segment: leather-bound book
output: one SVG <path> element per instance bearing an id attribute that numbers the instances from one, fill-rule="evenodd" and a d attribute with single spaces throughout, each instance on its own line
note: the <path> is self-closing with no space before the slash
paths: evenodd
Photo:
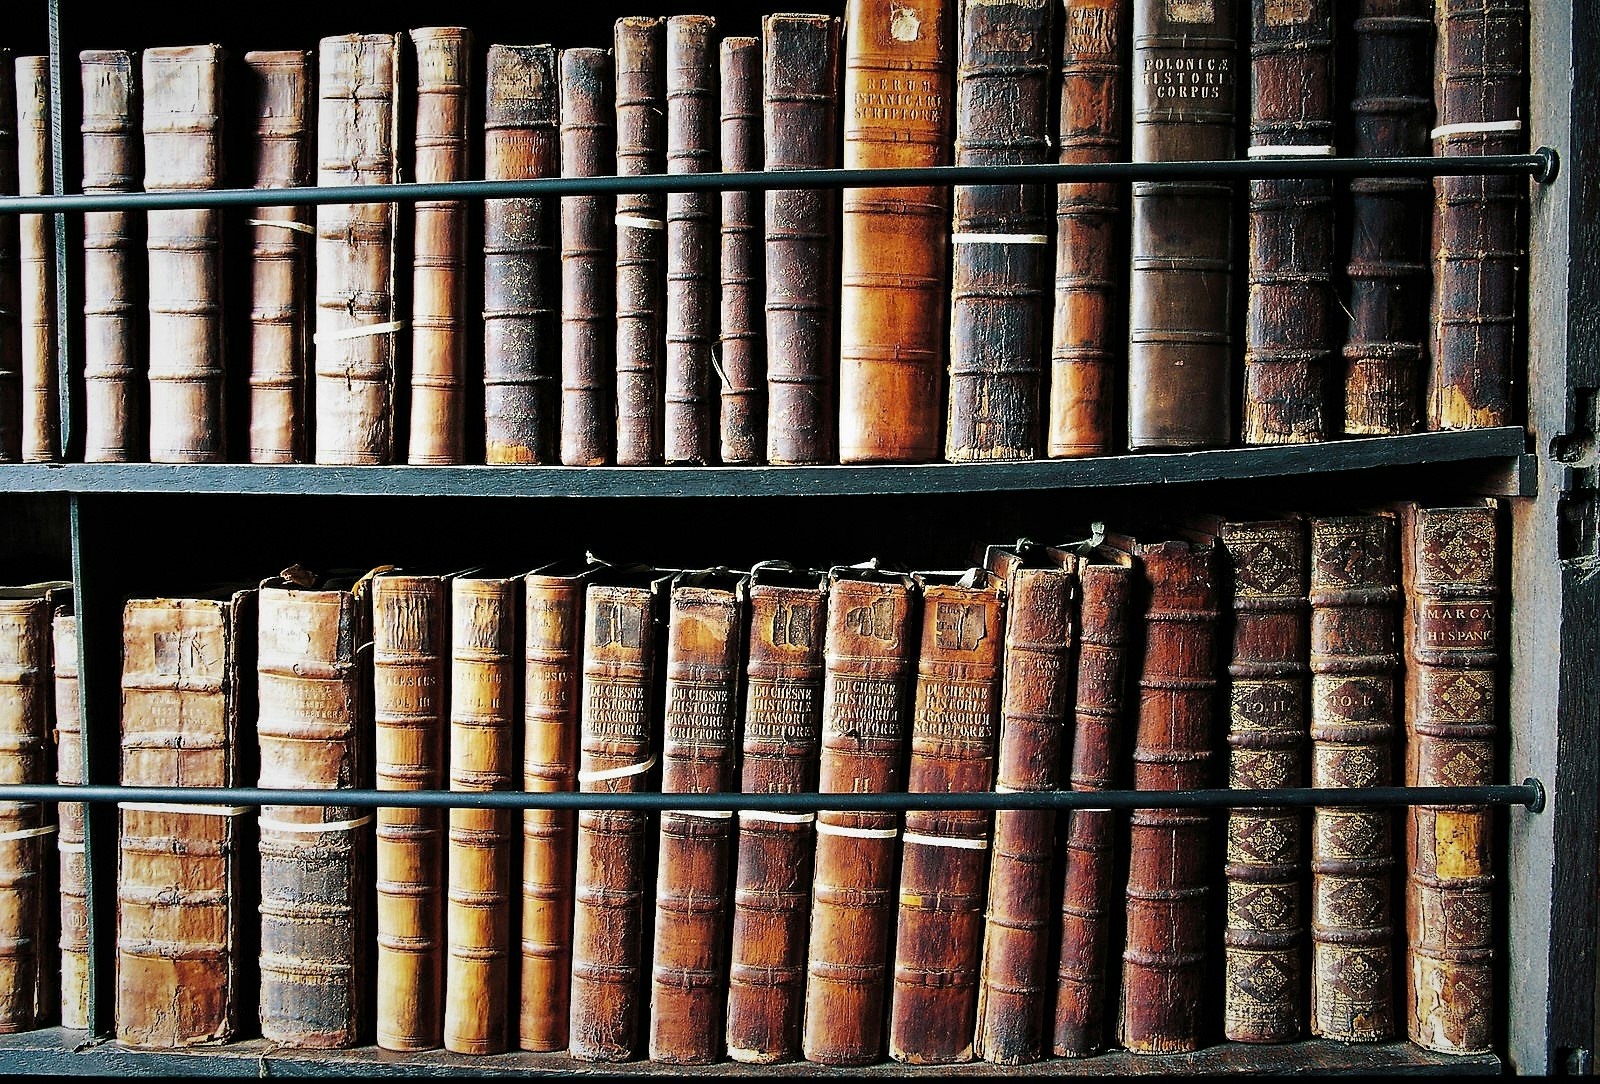
<path id="1" fill-rule="evenodd" d="M 1420 423 L 1426 353 L 1430 184 L 1426 177 L 1352 177 L 1348 182 L 1348 238 L 1342 249 L 1349 316 L 1343 351 L 1343 427 L 1349 435 L 1386 435 L 1412 432 Z M 1433 41 L 1432 0 L 1359 0 L 1350 6 L 1351 22 L 1340 21 L 1341 49 L 1348 40 L 1350 52 L 1338 62 L 1350 74 L 1348 154 L 1358 156 L 1425 156 L 1430 153 L 1429 126 L 1433 113 L 1432 74 Z"/>
<path id="2" fill-rule="evenodd" d="M 941 377 L 945 355 L 946 274 L 950 199 L 948 187 L 847 188 L 843 195 L 838 393 L 840 462 L 928 462 L 940 457 Z M 843 168 L 897 168 L 947 165 L 950 159 L 954 0 L 856 0 L 846 12 Z"/>
<path id="3" fill-rule="evenodd" d="M 115 1036 L 125 1046 L 160 1049 L 229 1041 L 238 1031 L 242 913 L 242 818 L 250 808 L 121 803 L 118 863 Z M 122 615 L 121 784 L 129 786 L 240 786 L 240 723 L 252 685 L 248 668 L 257 594 L 249 589 L 223 592 L 215 597 L 130 599 Z"/>
<path id="4" fill-rule="evenodd" d="M 0 215 L 0 462 L 17 462 L 21 457 L 22 397 L 21 276 L 19 264 L 19 216 Z M 0 196 L 18 194 L 18 153 L 16 95 L 17 85 L 13 78 L 14 66 L 10 50 L 0 48 Z"/>
<path id="5" fill-rule="evenodd" d="M 356 807 L 332 804 L 325 806 L 263 806 L 260 811 L 260 1020 L 262 1037 L 290 1047 L 333 1048 L 353 1046 L 362 1035 L 369 988 L 367 912 L 371 814 Z M 370 777 L 367 600 L 361 587 L 336 578 L 323 581 L 297 567 L 263 583 L 259 595 L 258 691 L 259 785 L 264 788 L 336 789 L 366 786 Z"/>
<path id="6" fill-rule="evenodd" d="M 764 316 L 762 194 L 752 191 L 728 191 L 721 193 L 720 324 L 715 372 L 720 389 L 720 461 L 726 464 L 760 464 L 765 446 L 764 382 Z M 723 172 L 760 171 L 763 160 L 762 113 L 763 109 L 761 41 L 752 37 L 727 37 L 720 44 L 720 158 Z"/>
<path id="7" fill-rule="evenodd" d="M 426 200 L 415 203 L 412 255 L 412 286 L 409 463 L 422 465 L 460 464 L 465 461 L 466 299 L 467 205 L 464 201 Z M 413 178 L 421 184 L 469 179 L 468 138 L 470 74 L 473 64 L 471 31 L 460 27 L 428 27 L 409 32 L 415 51 L 416 107 L 414 119 Z"/>
<path id="8" fill-rule="evenodd" d="M 993 549 L 985 565 L 1005 582 L 1007 594 L 1002 680 L 994 787 L 1003 793 L 1057 790 L 1066 717 L 1072 698 L 1074 672 L 1072 661 L 1077 586 L 1075 557 L 1063 566 L 1044 565 L 1037 546 Z M 976 1055 L 995 1064 L 1013 1065 L 1038 1060 L 1045 1048 L 1044 1013 L 1049 1002 L 1046 967 L 1049 956 L 1048 910 L 1057 816 L 1050 810 L 1003 810 L 995 812 L 974 1046 Z"/>
<path id="9" fill-rule="evenodd" d="M 89 1005 L 90 943 L 88 929 L 87 874 L 84 825 L 86 804 L 62 801 L 58 806 L 58 827 L 61 976 L 61 1027 L 79 1031 L 89 1028 Z M 58 608 L 52 622 L 56 756 L 56 782 L 64 786 L 86 783 L 79 694 L 77 616 Z"/>
<path id="10" fill-rule="evenodd" d="M 1120 184 L 1060 184 L 1056 200 L 1055 299 L 1052 328 L 1047 453 L 1052 459 L 1100 454 L 1111 451 L 1119 428 L 1116 412 L 1122 375 L 1116 363 L 1123 346 L 1115 337 L 1121 328 L 1119 274 L 1125 258 L 1118 249 L 1125 194 Z M 1127 157 L 1125 126 L 1127 106 L 1128 51 L 1127 36 L 1130 0 L 1075 0 L 1064 5 L 1059 112 L 1059 161 L 1066 163 L 1116 161 Z"/>
<path id="11" fill-rule="evenodd" d="M 501 1053 L 509 1049 L 513 814 L 509 809 L 450 809 L 446 924 L 447 946 L 443 1040 L 447 1050 L 471 1054 Z M 502 577 L 473 572 L 453 578 L 451 593 L 451 638 L 449 779 L 451 791 L 512 790 L 516 784 L 513 728 L 517 715 L 518 628 L 521 576 Z"/>
<path id="12" fill-rule="evenodd" d="M 913 1064 L 946 1064 L 971 1061 L 988 872 L 989 812 L 974 810 L 912 810 L 905 813 L 889 1041 L 891 1058 Z M 916 578 L 922 597 L 921 635 L 907 783 L 910 793 L 988 792 L 993 783 L 1006 605 L 1004 583 L 984 569 L 973 569 L 963 574 L 919 573 Z"/>
<path id="13" fill-rule="evenodd" d="M 309 207 L 264 205 L 254 208 L 249 225 L 252 229 L 249 454 L 251 463 L 303 463 L 307 455 L 307 373 L 309 309 L 308 263 L 315 231 Z M 260 190 L 308 185 L 312 170 L 310 116 L 313 81 L 310 53 L 300 50 L 246 52 L 243 63 L 250 75 L 255 121 L 253 184 Z"/>
<path id="14" fill-rule="evenodd" d="M 59 440 L 54 235 L 53 216 L 38 214 L 18 215 L 20 269 L 21 355 L 21 459 L 27 462 L 48 462 L 57 458 Z M 17 192 L 23 196 L 51 193 L 50 76 L 48 56 L 19 56 L 15 62 L 17 153 Z"/>
<path id="15" fill-rule="evenodd" d="M 1430 430 L 1454 430 L 1507 424 L 1511 421 L 1523 243 L 1520 223 L 1527 185 L 1516 176 L 1435 177 L 1432 239 L 1433 283 L 1426 419 Z M 1528 0 L 1437 0 L 1433 13 L 1437 36 L 1434 58 L 1435 127 L 1431 133 L 1434 155 L 1444 157 L 1523 153 L 1527 139 L 1522 107 L 1527 92 Z"/>
<path id="16" fill-rule="evenodd" d="M 834 383 L 837 297 L 833 266 L 837 236 L 838 194 L 830 189 L 770 190 L 765 195 L 766 461 L 771 464 L 828 463 L 835 459 Z M 831 15 L 775 14 L 763 16 L 764 167 L 769 170 L 832 168 L 838 166 L 838 77 L 840 21 Z"/>
<path id="17" fill-rule="evenodd" d="M 484 396 L 485 462 L 489 464 L 549 464 L 558 461 L 559 263 L 557 200 L 541 198 L 486 200 L 484 204 Z M 554 176 L 559 172 L 559 118 L 557 50 L 551 45 L 514 46 L 490 45 L 487 56 L 484 175 L 490 180 L 515 180 Z"/>
<path id="18" fill-rule="evenodd" d="M 1405 784 L 1409 786 L 1484 786 L 1494 783 L 1499 716 L 1499 576 L 1496 502 L 1487 500 L 1455 506 L 1402 505 L 1398 513 L 1406 619 L 1404 625 L 1406 728 Z M 1488 806 L 1409 806 L 1406 813 L 1407 1026 L 1409 1039 L 1428 1049 L 1450 1054 L 1483 1053 L 1493 1048 L 1496 1010 L 1493 815 Z"/>
<path id="19" fill-rule="evenodd" d="M 444 936 L 445 815 L 438 809 L 380 808 L 375 812 L 376 962 L 376 1039 L 380 1048 L 404 1051 L 434 1048 L 441 1044 Z M 442 790 L 445 780 L 446 657 L 449 578 L 402 572 L 385 573 L 372 579 L 374 770 L 378 790 Z"/>
<path id="20" fill-rule="evenodd" d="M 656 884 L 649 1050 L 650 1060 L 668 1064 L 704 1064 L 720 1059 L 725 1047 L 722 996 L 725 986 L 733 814 L 728 811 L 663 811 L 660 816 L 660 846 Z M 665 793 L 713 793 L 735 789 L 744 597 L 743 577 L 725 570 L 680 573 L 673 581 L 668 610 L 661 789 Z"/>
<path id="21" fill-rule="evenodd" d="M 395 292 L 396 205 L 389 203 L 318 205 L 315 216 L 316 315 L 314 340 L 314 458 L 317 463 L 362 465 L 387 464 L 394 458 L 397 319 Z M 319 42 L 316 183 L 320 186 L 386 184 L 398 181 L 396 91 L 401 48 L 398 34 L 329 36 Z"/>
<path id="22" fill-rule="evenodd" d="M 814 814 L 747 810 L 739 812 L 731 958 L 727 988 L 727 1050 L 735 1062 L 769 1064 L 797 1056 L 805 991 L 806 937 L 809 916 Z M 741 788 L 745 793 L 802 793 L 814 790 L 821 733 L 824 634 L 827 609 L 827 581 L 818 575 L 776 565 L 759 565 L 751 570 Z"/>
<path id="23" fill-rule="evenodd" d="M 1234 189 L 1225 181 L 1133 182 L 1132 195 L 1128 402 L 1129 448 L 1136 449 L 1218 447 L 1233 439 L 1231 302 Z M 1133 162 L 1229 159 L 1234 157 L 1238 45 L 1235 0 L 1134 0 Z"/>
<path id="24" fill-rule="evenodd" d="M 899 867 L 899 814 L 892 812 L 818 812 L 802 1045 L 806 1060 L 841 1066 L 858 1066 L 880 1061 L 884 1047 L 884 1020 L 889 994 L 888 969 Z M 907 576 L 872 567 L 830 570 L 818 790 L 824 793 L 869 793 L 901 791 L 917 656 L 914 582 Z"/>
<path id="25" fill-rule="evenodd" d="M 714 192 L 669 192 L 666 199 L 666 285 L 663 457 L 668 464 L 704 464 L 716 462 L 718 449 L 717 400 L 713 392 L 712 348 L 717 332 L 717 305 L 713 295 L 719 282 L 719 254 L 716 244 L 719 198 Z M 709 16 L 673 16 L 666 21 L 667 172 L 675 174 L 714 172 L 718 165 L 717 111 L 718 107 L 715 21 Z"/>
<path id="26" fill-rule="evenodd" d="M 1044 312 L 1050 250 L 1045 187 L 1038 185 L 990 185 L 957 186 L 953 198 L 949 381 L 949 406 L 944 449 L 947 460 L 1030 459 L 1037 455 L 1042 428 L 1040 413 L 1047 322 Z M 1049 148 L 1049 89 L 1055 8 L 1060 0 L 1002 0 L 996 3 L 962 3 L 959 10 L 954 160 L 957 165 L 1019 165 L 1045 162 Z"/>
<path id="27" fill-rule="evenodd" d="M 612 372 L 613 268 L 610 234 L 613 224 L 613 197 L 597 195 L 562 196 L 560 205 L 561 337 L 560 462 L 566 465 L 599 465 L 612 457 L 613 433 Z M 597 176 L 613 170 L 612 59 L 609 50 L 578 47 L 561 51 L 559 79 L 561 176 Z"/>
<path id="28" fill-rule="evenodd" d="M 1367 787 L 1390 783 L 1390 746 L 1395 717 L 1395 672 L 1398 665 L 1396 619 L 1399 577 L 1393 518 L 1385 513 L 1314 519 L 1311 525 L 1311 786 L 1316 787 Z M 1311 860 L 1311 1031 L 1316 1036 L 1350 1042 L 1377 1042 L 1393 1035 L 1393 995 L 1390 810 L 1380 808 L 1345 807 L 1314 809 Z"/>
<path id="29" fill-rule="evenodd" d="M 1332 288 L 1334 221 L 1332 181 L 1321 177 L 1252 180 L 1249 190 L 1248 291 L 1244 356 L 1243 441 L 1247 444 L 1305 443 L 1324 439 L 1333 432 L 1329 395 L 1335 303 Z M 1334 113 L 1332 0 L 1310 0 L 1286 5 L 1278 0 L 1251 0 L 1250 158 L 1321 157 L 1334 154 Z"/>
<path id="30" fill-rule="evenodd" d="M 142 412 L 144 397 L 135 345 L 137 341 L 137 301 L 132 229 L 133 215 L 125 211 L 86 213 L 83 218 L 83 327 L 84 461 L 89 462 L 127 462 L 138 457 L 143 445 Z M 138 80 L 136 54 L 120 50 L 90 50 L 79 53 L 82 94 L 82 191 L 86 194 L 135 192 L 139 186 Z"/>
<path id="31" fill-rule="evenodd" d="M 616 460 L 619 465 L 648 465 L 661 463 L 664 291 L 665 197 L 659 193 L 635 193 L 616 196 L 616 386 L 617 408 Z M 618 19 L 614 29 L 614 53 L 616 69 L 616 170 L 619 175 L 659 174 L 666 171 L 665 18 L 640 16 Z"/>

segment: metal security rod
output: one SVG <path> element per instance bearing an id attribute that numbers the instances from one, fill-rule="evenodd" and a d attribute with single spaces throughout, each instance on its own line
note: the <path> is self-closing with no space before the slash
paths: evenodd
<path id="1" fill-rule="evenodd" d="M 938 186 L 977 184 L 1252 179 L 1328 177 L 1527 175 L 1545 184 L 1554 178 L 1560 161 L 1554 148 L 1541 148 L 1533 154 L 1444 157 L 1350 158 L 1268 158 L 1162 163 L 1069 163 L 869 169 L 788 170 L 717 173 L 543 178 L 349 186 L 0 197 L 0 214 L 300 205 L 343 205 L 360 203 L 667 192 Z"/>

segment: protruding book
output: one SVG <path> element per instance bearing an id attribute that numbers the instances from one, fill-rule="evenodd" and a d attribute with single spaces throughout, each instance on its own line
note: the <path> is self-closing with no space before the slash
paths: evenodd
<path id="1" fill-rule="evenodd" d="M 715 380 L 720 389 L 720 462 L 734 466 L 762 463 L 765 446 L 765 356 L 762 194 L 748 191 L 726 191 L 721 194 L 720 324 L 713 367 Z M 719 61 L 721 169 L 725 172 L 759 171 L 763 165 L 762 47 L 759 38 L 727 37 L 720 44 Z"/>

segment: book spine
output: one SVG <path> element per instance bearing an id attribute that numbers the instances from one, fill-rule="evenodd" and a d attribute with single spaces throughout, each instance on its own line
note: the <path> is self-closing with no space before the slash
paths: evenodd
<path id="1" fill-rule="evenodd" d="M 840 462 L 926 462 L 939 456 L 940 379 L 945 351 L 946 279 L 950 201 L 948 188 L 895 187 L 845 190 L 842 205 L 838 430 Z M 858 0 L 847 9 L 844 103 L 844 168 L 885 168 L 947 165 L 950 161 L 951 31 L 953 0 Z"/>
<path id="2" fill-rule="evenodd" d="M 1309 598 L 1311 610 L 1311 786 L 1316 787 L 1378 787 L 1390 782 L 1390 746 L 1395 715 L 1395 671 L 1398 664 L 1395 604 L 1399 581 L 1392 519 L 1384 514 L 1313 520 Z M 1390 812 L 1384 809 L 1314 808 L 1312 840 L 1312 912 L 1311 1029 L 1314 1035 L 1349 1042 L 1380 1042 L 1393 1034 Z"/>
<path id="3" fill-rule="evenodd" d="M 1150 182 L 1132 184 L 1132 243 L 1129 332 L 1129 448 L 1136 449 L 1209 447 L 1227 444 L 1233 438 L 1231 305 L 1233 188 L 1229 182 Z M 1237 40 L 1235 0 L 1191 2 L 1135 0 L 1132 160 L 1142 162 L 1228 159 L 1234 157 Z"/>
<path id="4" fill-rule="evenodd" d="M 500 1054 L 508 1050 L 511 940 L 511 845 L 514 823 L 510 809 L 450 809 L 446 924 L 447 946 L 443 1039 L 446 1050 L 468 1054 Z M 458 577 L 452 581 L 449 781 L 452 792 L 510 790 L 516 786 L 512 723 L 516 717 L 516 618 L 521 578 Z"/>
<path id="5" fill-rule="evenodd" d="M 55 830 L 46 817 L 44 806 L 33 802 L 0 802 L 0 1034 L 32 1030 L 48 1011 L 44 998 L 49 982 L 41 946 L 48 926 L 47 907 L 46 840 Z M 48 781 L 46 744 L 51 727 L 50 694 L 51 607 L 45 598 L 0 599 L 0 783 L 43 783 Z"/>
<path id="6" fill-rule="evenodd" d="M 451 465 L 465 462 L 466 272 L 467 204 L 461 201 L 427 200 L 415 203 L 412 260 L 411 378 L 408 462 L 419 465 Z M 472 47 L 471 31 L 458 27 L 428 27 L 409 32 L 415 49 L 416 107 L 414 126 L 414 178 L 420 184 L 468 179 L 468 109 Z"/>
<path id="7" fill-rule="evenodd" d="M 1334 306 L 1332 279 L 1334 244 L 1333 186 L 1330 179 L 1303 178 L 1254 180 L 1249 187 L 1248 252 L 1248 301 L 1245 327 L 1243 437 L 1245 444 L 1301 443 L 1324 440 L 1331 432 L 1329 384 Z M 1334 152 L 1332 0 L 1315 0 L 1286 4 L 1276 0 L 1251 0 L 1251 158 L 1328 156 Z"/>
<path id="8" fill-rule="evenodd" d="M 141 398 L 136 383 L 139 374 L 133 347 L 137 337 L 137 306 L 133 267 L 132 215 L 124 210 L 83 215 L 83 295 L 84 461 L 89 462 L 128 462 L 137 456 Z M 82 191 L 86 194 L 134 192 L 139 184 L 138 93 L 134 54 L 125 51 L 96 50 L 79 53 L 82 94 Z"/>
<path id="9" fill-rule="evenodd" d="M 660 846 L 656 893 L 649 1052 L 652 1061 L 669 1064 L 704 1064 L 717 1060 L 725 1050 L 722 993 L 725 983 L 732 813 L 725 811 L 662 811 L 660 818 Z M 736 777 L 739 655 L 742 636 L 742 602 L 733 590 L 682 585 L 672 589 L 667 639 L 662 791 L 677 793 L 709 793 L 734 789 Z"/>
<path id="10" fill-rule="evenodd" d="M 20 270 L 22 430 L 22 461 L 47 462 L 54 460 L 59 452 L 58 389 L 55 320 L 54 216 L 39 214 L 18 215 Z M 18 189 L 20 195 L 41 195 L 52 191 L 51 175 L 50 94 L 49 57 L 23 56 L 15 58 Z"/>
<path id="11" fill-rule="evenodd" d="M 396 207 L 389 203 L 318 205 L 315 216 L 316 317 L 314 338 L 315 412 L 314 460 L 320 464 L 384 465 L 393 461 L 397 320 L 395 293 Z M 395 94 L 400 51 L 399 36 L 391 35 L 325 37 L 319 44 L 316 182 L 320 186 L 385 184 L 397 181 Z"/>
<path id="12" fill-rule="evenodd" d="M 765 445 L 764 383 L 765 373 L 763 311 L 762 195 L 756 192 L 725 191 L 721 194 L 720 329 L 712 362 L 720 385 L 720 457 L 724 464 L 750 465 L 760 463 Z M 758 171 L 763 167 L 761 40 L 747 37 L 725 37 L 720 47 L 720 159 L 724 172 Z"/>
<path id="13" fill-rule="evenodd" d="M 1050 245 L 1045 187 L 1037 185 L 968 185 L 955 187 L 953 201 L 948 422 L 944 457 L 951 461 L 1035 458 L 1039 447 L 1042 368 L 1046 349 L 1045 282 Z M 960 4 L 954 159 L 957 165 L 1013 165 L 1043 163 L 1049 150 L 1048 107 L 1054 9 L 1060 0 L 1004 0 L 998 3 Z"/>
<path id="14" fill-rule="evenodd" d="M 314 229 L 308 207 L 262 205 L 253 210 L 252 221 L 249 452 L 251 463 L 303 463 L 307 453 L 306 365 L 308 349 L 308 264 Z M 311 175 L 309 116 L 312 79 L 309 53 L 295 50 L 245 53 L 244 62 L 253 80 L 255 114 L 254 183 L 259 190 L 306 186 Z"/>
<path id="15" fill-rule="evenodd" d="M 438 810 L 389 808 L 376 810 L 377 980 L 376 1038 L 380 1048 L 401 1051 L 429 1049 L 440 1045 L 443 968 L 444 815 Z M 445 776 L 445 669 L 447 600 L 445 581 L 437 577 L 388 575 L 373 579 L 373 702 L 375 725 L 375 780 L 379 790 L 440 790 Z"/>
<path id="16" fill-rule="evenodd" d="M 22 378 L 21 271 L 19 264 L 19 216 L 0 215 L 0 462 L 15 462 L 21 459 L 22 429 Z M 17 123 L 15 67 L 11 50 L 0 48 L 0 196 L 18 194 L 18 127 Z"/>
<path id="17" fill-rule="evenodd" d="M 837 300 L 834 265 L 837 231 L 838 195 L 829 189 L 769 191 L 765 197 L 765 285 L 767 392 L 766 461 L 773 464 L 828 463 L 835 458 L 834 387 Z M 839 20 L 831 16 L 779 14 L 763 17 L 764 167 L 769 170 L 837 167 Z"/>
<path id="18" fill-rule="evenodd" d="M 87 875 L 84 828 L 86 804 L 63 802 L 58 805 L 59 832 L 57 845 L 59 854 L 61 985 L 61 1027 L 68 1030 L 89 1029 L 89 1001 L 90 945 L 88 927 Z M 86 782 L 79 693 L 77 622 L 75 616 L 58 612 L 53 619 L 54 703 L 57 748 L 56 782 L 61 785 L 80 785 Z"/>
<path id="19" fill-rule="evenodd" d="M 564 465 L 596 465 L 606 463 L 611 453 L 613 412 L 610 340 L 613 311 L 614 266 L 608 237 L 613 209 L 613 197 L 597 195 L 563 196 L 560 203 L 561 271 L 561 356 L 560 459 Z M 562 176 L 595 176 L 605 174 L 613 154 L 612 55 L 604 49 L 563 49 L 560 60 L 559 100 L 560 166 Z"/>
<path id="20" fill-rule="evenodd" d="M 814 814 L 740 811 L 731 957 L 728 982 L 727 1053 L 737 1062 L 770 1064 L 799 1053 L 799 1027 L 805 992 L 806 935 L 809 916 Z M 814 789 L 820 740 L 826 595 L 814 589 L 755 584 L 749 590 L 750 619 L 741 788 L 745 793 L 801 793 Z"/>
<path id="21" fill-rule="evenodd" d="M 887 970 L 898 867 L 899 814 L 891 812 L 818 812 L 802 1048 L 807 1061 L 854 1067 L 879 1061 L 883 1045 L 883 1018 L 889 991 Z M 831 586 L 828 605 L 818 791 L 836 793 L 870 793 L 899 790 L 916 658 L 911 623 L 912 593 L 907 585 L 840 579 Z"/>
<path id="22" fill-rule="evenodd" d="M 557 405 L 560 270 L 556 199 L 488 199 L 484 205 L 484 394 L 485 462 L 492 465 L 556 463 L 559 443 Z M 485 124 L 485 177 L 495 181 L 556 176 L 559 172 L 559 121 L 557 51 L 549 46 L 489 46 Z"/>

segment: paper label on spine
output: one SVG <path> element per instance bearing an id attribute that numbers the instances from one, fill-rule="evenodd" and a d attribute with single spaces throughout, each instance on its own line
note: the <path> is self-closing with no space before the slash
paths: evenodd
<path id="1" fill-rule="evenodd" d="M 1215 0 L 1166 0 L 1165 9 L 1167 22 L 1175 23 L 1196 24 L 1213 22 L 1215 18 Z"/>

